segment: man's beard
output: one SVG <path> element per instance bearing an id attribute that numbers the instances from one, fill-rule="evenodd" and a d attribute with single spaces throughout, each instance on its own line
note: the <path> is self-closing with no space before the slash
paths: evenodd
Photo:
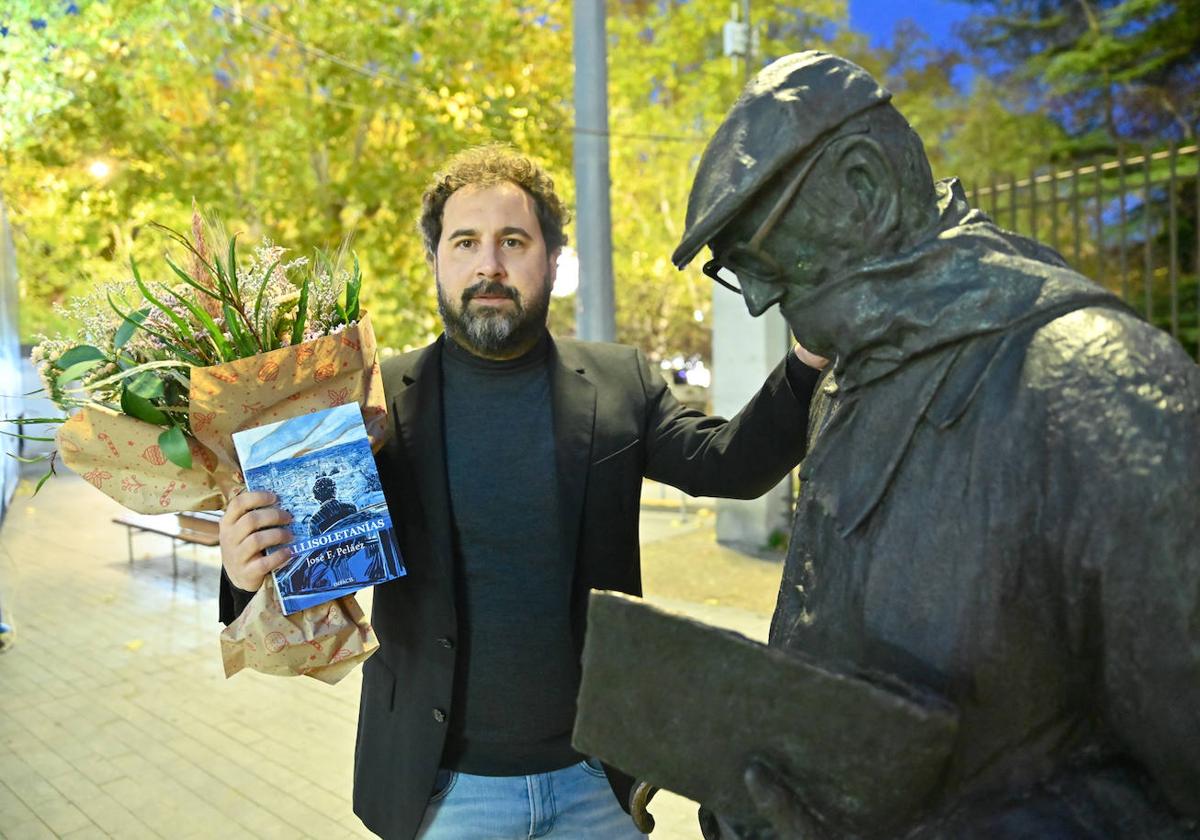
<path id="1" fill-rule="evenodd" d="M 446 331 L 452 339 L 462 346 L 480 356 L 492 358 L 507 358 L 531 346 L 546 327 L 551 286 L 550 277 L 546 274 L 542 293 L 530 298 L 527 305 L 517 289 L 494 281 L 483 280 L 463 290 L 457 312 L 446 298 L 441 282 L 437 283 L 438 309 Z M 482 306 L 471 309 L 468 304 L 476 296 L 506 297 L 513 301 L 513 307 Z"/>

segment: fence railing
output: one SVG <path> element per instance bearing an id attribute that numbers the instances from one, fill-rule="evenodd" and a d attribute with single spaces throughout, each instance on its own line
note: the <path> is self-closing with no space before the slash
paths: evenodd
<path id="1" fill-rule="evenodd" d="M 1033 171 L 1025 178 L 993 176 L 988 184 L 966 184 L 975 206 L 989 213 L 998 225 L 1033 237 L 1059 251 L 1074 268 L 1113 291 L 1178 340 L 1193 357 L 1200 360 L 1200 296 L 1197 292 L 1200 275 L 1200 145 L 1172 146 L 1160 151 L 1141 150 L 1136 155 L 1123 148 L 1115 160 L 1104 160 L 1059 171 Z"/>

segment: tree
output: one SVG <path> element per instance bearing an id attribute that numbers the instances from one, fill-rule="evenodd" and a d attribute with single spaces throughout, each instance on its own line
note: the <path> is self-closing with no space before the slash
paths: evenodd
<path id="1" fill-rule="evenodd" d="M 568 172 L 570 79 L 562 63 L 535 61 L 534 56 L 569 56 L 569 30 L 558 3 L 496 4 L 484 1 L 330 4 L 113 0 L 39 10 L 44 4 L 24 0 L 2 24 L 0 70 L 7 96 L 0 162 L 0 187 L 11 203 L 23 291 L 22 335 L 63 328 L 48 307 L 96 282 L 126 276 L 130 256 L 150 271 L 161 271 L 164 240 L 148 231 L 148 221 L 186 226 L 193 198 L 224 219 L 229 231 L 271 237 L 301 253 L 351 236 L 368 278 L 368 301 L 381 341 L 394 347 L 422 343 L 438 331 L 433 287 L 414 225 L 424 182 L 446 155 L 468 144 L 506 139 L 533 150 L 557 173 Z"/>
<path id="2" fill-rule="evenodd" d="M 679 273 L 668 260 L 682 234 L 689 188 L 703 148 L 746 83 L 746 66 L 723 55 L 722 29 L 729 16 L 729 4 L 647 0 L 614 0 L 610 5 L 610 107 L 614 258 L 618 339 L 639 345 L 655 360 L 677 355 L 710 357 L 712 281 L 700 274 L 698 261 Z M 821 0 L 805 4 L 754 4 L 753 24 L 760 34 L 752 70 L 797 50 L 827 47 L 846 24 L 845 0 Z"/>
<path id="3" fill-rule="evenodd" d="M 1200 5 L 1188 0 L 965 0 L 979 9 L 964 28 L 964 35 L 983 63 L 1005 82 L 1017 86 L 1036 103 L 1046 105 L 1080 152 L 1112 150 L 1119 140 L 1172 139 L 1194 140 L 1200 127 Z"/>

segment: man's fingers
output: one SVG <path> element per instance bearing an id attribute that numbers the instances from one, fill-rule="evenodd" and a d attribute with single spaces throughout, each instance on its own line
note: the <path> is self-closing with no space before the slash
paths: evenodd
<path id="1" fill-rule="evenodd" d="M 244 513 L 241 517 L 225 526 L 223 532 L 232 545 L 240 544 L 251 538 L 255 532 L 263 529 L 291 524 L 292 516 L 281 508 L 272 506 L 254 509 Z"/>
<path id="2" fill-rule="evenodd" d="M 250 555 L 258 555 L 278 546 L 282 546 L 292 541 L 292 534 L 289 530 L 282 528 L 270 528 L 256 531 L 243 541 L 243 545 Z"/>
<path id="3" fill-rule="evenodd" d="M 274 493 L 263 491 L 245 491 L 235 496 L 228 503 L 225 516 L 231 524 L 236 521 L 248 511 L 255 509 L 272 505 L 278 500 Z"/>
<path id="4" fill-rule="evenodd" d="M 291 551 L 285 548 L 274 551 L 266 552 L 258 555 L 251 560 L 255 572 L 263 577 L 265 577 L 286 563 L 292 556 Z"/>

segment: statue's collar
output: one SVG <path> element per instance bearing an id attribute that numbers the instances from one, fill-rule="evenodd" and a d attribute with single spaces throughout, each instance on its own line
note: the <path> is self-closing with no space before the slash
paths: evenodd
<path id="1" fill-rule="evenodd" d="M 859 266 L 850 273 L 825 284 L 814 293 L 810 311 L 830 337 L 837 354 L 836 373 L 840 388 L 848 392 L 888 375 L 918 356 L 979 336 L 1005 332 L 1043 309 L 1058 308 L 1070 300 L 1096 297 L 1100 290 L 1089 281 L 1068 269 L 1059 254 L 1031 239 L 997 228 L 985 214 L 970 207 L 960 183 L 954 179 L 936 184 L 939 218 L 927 239 L 905 252 Z"/>

